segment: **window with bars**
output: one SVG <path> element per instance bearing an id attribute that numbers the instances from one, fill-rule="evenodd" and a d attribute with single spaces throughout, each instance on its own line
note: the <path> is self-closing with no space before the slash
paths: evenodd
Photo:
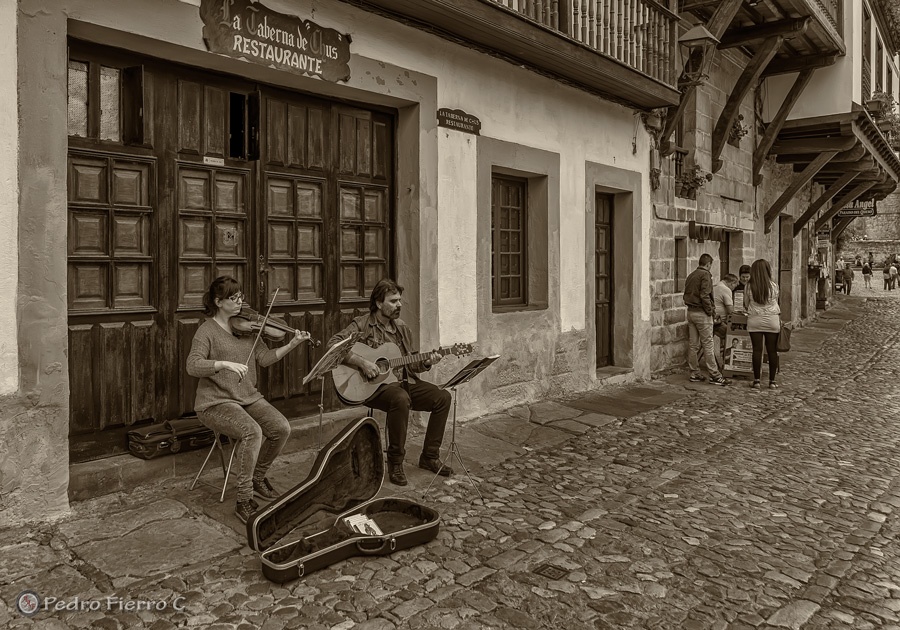
<path id="1" fill-rule="evenodd" d="M 492 207 L 491 224 L 492 246 L 492 302 L 495 307 L 523 306 L 528 303 L 527 289 L 528 285 L 526 251 L 527 199 L 528 185 L 525 179 L 493 175 L 492 180 Z"/>

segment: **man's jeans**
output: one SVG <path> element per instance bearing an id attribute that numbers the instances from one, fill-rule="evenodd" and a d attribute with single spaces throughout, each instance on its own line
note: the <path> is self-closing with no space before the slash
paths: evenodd
<path id="1" fill-rule="evenodd" d="M 402 464 L 405 457 L 409 415 L 410 410 L 430 412 L 422 450 L 422 457 L 429 459 L 438 459 L 447 420 L 451 407 L 451 394 L 426 381 L 417 380 L 408 382 L 408 392 L 400 382 L 382 386 L 364 404 L 386 412 L 386 425 L 388 436 L 387 460 L 391 464 Z"/>
<path id="2" fill-rule="evenodd" d="M 692 377 L 700 374 L 698 355 L 702 347 L 709 377 L 716 380 L 722 376 L 716 365 L 713 338 L 713 318 L 701 310 L 688 308 L 687 315 L 689 338 L 689 351 L 688 362 Z"/>

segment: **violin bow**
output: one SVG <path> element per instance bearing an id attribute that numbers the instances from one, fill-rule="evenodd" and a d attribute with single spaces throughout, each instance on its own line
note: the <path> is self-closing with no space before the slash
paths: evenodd
<path id="1" fill-rule="evenodd" d="M 265 314 L 262 323 L 252 346 L 245 364 L 249 366 L 250 357 L 252 357 L 259 340 L 264 329 L 275 300 L 280 288 L 276 288 L 272 298 Z M 242 382 L 243 378 L 242 376 L 238 382 Z"/>

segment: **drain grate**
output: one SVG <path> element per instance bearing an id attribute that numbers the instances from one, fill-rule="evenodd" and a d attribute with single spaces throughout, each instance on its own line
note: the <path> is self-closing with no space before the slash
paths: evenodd
<path id="1" fill-rule="evenodd" d="M 553 580 L 558 580 L 569 574 L 570 571 L 549 563 L 545 563 L 533 569 L 533 572 Z"/>

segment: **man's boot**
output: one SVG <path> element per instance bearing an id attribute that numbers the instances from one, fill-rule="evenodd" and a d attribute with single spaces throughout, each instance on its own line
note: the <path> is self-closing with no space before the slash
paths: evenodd
<path id="1" fill-rule="evenodd" d="M 395 485 L 402 486 L 408 485 L 408 481 L 404 471 L 402 462 L 396 463 L 388 462 L 388 476 L 391 483 Z"/>

